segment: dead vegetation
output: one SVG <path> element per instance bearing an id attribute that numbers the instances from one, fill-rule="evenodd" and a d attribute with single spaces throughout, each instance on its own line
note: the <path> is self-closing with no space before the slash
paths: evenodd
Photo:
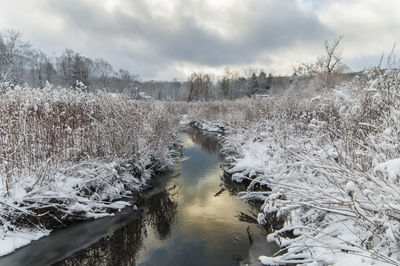
<path id="1" fill-rule="evenodd" d="M 104 93 L 95 94 L 84 92 L 78 88 L 76 90 L 47 87 L 43 89 L 36 89 L 25 87 L 8 88 L 4 83 L 0 96 L 0 230 L 0 236 L 23 225 L 52 228 L 57 224 L 62 225 L 72 220 L 103 216 L 112 210 L 120 209 L 129 205 L 128 201 L 137 197 L 146 181 L 154 171 L 162 170 L 172 163 L 174 150 L 178 149 L 177 143 L 178 117 L 171 113 L 172 109 L 163 103 L 151 101 L 137 101 L 121 96 Z"/>
<path id="2" fill-rule="evenodd" d="M 327 89 L 311 97 L 304 97 L 301 91 L 287 91 L 284 95 L 258 100 L 247 100 L 235 102 L 199 103 L 188 112 L 191 119 L 217 125 L 223 124 L 225 131 L 223 149 L 232 167 L 229 171 L 236 182 L 248 180 L 249 184 L 243 195 L 248 198 L 258 198 L 264 200 L 264 205 L 258 220 L 262 223 L 267 223 L 267 217 L 274 213 L 285 220 L 284 227 L 268 237 L 282 246 L 284 253 L 279 253 L 274 257 L 259 257 L 264 264 L 283 263 L 312 263 L 333 264 L 345 256 L 357 255 L 360 262 L 368 264 L 370 259 L 391 264 L 399 264 L 400 218 L 399 169 L 400 148 L 398 141 L 400 134 L 400 71 L 395 68 L 382 69 L 375 66 L 356 78 L 333 89 Z M 259 191 L 262 186 L 268 186 L 271 190 Z M 292 238 L 286 235 L 297 236 Z"/>

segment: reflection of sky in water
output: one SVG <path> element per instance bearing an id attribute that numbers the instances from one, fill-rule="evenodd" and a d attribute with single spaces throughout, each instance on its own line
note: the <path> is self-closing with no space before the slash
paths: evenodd
<path id="1" fill-rule="evenodd" d="M 193 142 L 193 140 L 187 135 L 185 135 L 185 138 L 183 140 L 183 146 L 185 149 L 189 149 L 188 148 L 197 146 L 197 144 Z"/>
<path id="2" fill-rule="evenodd" d="M 271 245 L 267 245 L 264 231 L 254 224 L 240 221 L 237 216 L 241 213 L 250 214 L 252 210 L 248 205 L 227 191 L 222 192 L 218 197 L 213 196 L 224 186 L 231 190 L 235 187 L 219 178 L 222 173 L 219 167 L 221 160 L 217 153 L 218 149 L 215 138 L 189 131 L 184 141 L 183 159 L 170 173 L 153 179 L 154 187 L 145 193 L 145 200 L 139 211 L 125 211 L 114 216 L 80 224 L 52 233 L 50 237 L 42 239 L 4 258 L 0 258 L 0 265 L 49 265 L 58 261 L 55 266 L 92 265 L 233 265 L 238 264 L 237 259 L 249 258 L 241 263 L 252 262 L 259 266 L 258 255 L 272 255 Z M 251 232 L 253 243 L 251 246 L 247 228 Z"/>
<path id="3" fill-rule="evenodd" d="M 219 177 L 222 173 L 219 167 L 221 161 L 218 154 L 210 152 L 209 149 L 203 149 L 200 145 L 196 144 L 187 137 L 184 141 L 184 156 L 185 160 L 181 161 L 178 177 L 170 181 L 168 187 L 173 187 L 176 183 L 179 188 L 176 198 L 178 204 L 177 217 L 172 227 L 170 239 L 158 241 L 154 233 L 149 232 L 148 238 L 144 240 L 145 252 L 141 251 L 138 260 L 139 265 L 232 265 L 236 256 L 246 257 L 250 245 L 246 230 L 248 224 L 239 221 L 235 216 L 241 211 L 248 212 L 249 207 L 242 201 L 235 197 L 230 196 L 226 191 L 217 197 L 213 196 L 219 191 L 221 182 Z"/>
<path id="4" fill-rule="evenodd" d="M 188 185 L 192 186 L 192 182 L 196 183 L 202 180 L 203 176 L 207 174 L 211 169 L 211 171 L 218 166 L 219 161 L 218 156 L 214 155 L 210 155 L 206 153 L 197 147 L 191 147 L 184 151 L 184 156 L 189 158 L 181 163 L 181 171 L 182 179 L 185 185 L 189 183 Z M 218 176 L 216 178 L 218 181 Z"/>

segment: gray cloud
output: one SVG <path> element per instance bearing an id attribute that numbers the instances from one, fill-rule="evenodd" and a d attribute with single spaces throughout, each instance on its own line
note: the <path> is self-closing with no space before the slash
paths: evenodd
<path id="1" fill-rule="evenodd" d="M 138 11 L 147 18 L 143 20 L 127 14 L 122 10 L 118 10 L 111 15 L 104 10 L 94 8 L 89 1 L 50 1 L 51 6 L 56 14 L 60 14 L 66 22 L 70 23 L 70 29 L 82 31 L 89 39 L 94 36 L 106 38 L 113 40 L 124 40 L 130 43 L 139 41 L 144 43 L 148 46 L 144 53 L 152 52 L 156 54 L 156 59 L 163 58 L 213 65 L 245 63 L 250 63 L 264 51 L 280 49 L 290 46 L 297 42 L 301 42 L 318 39 L 327 36 L 328 29 L 319 22 L 317 17 L 310 12 L 301 11 L 294 1 L 250 1 L 239 21 L 233 24 L 241 23 L 246 26 L 238 30 L 239 35 L 232 39 L 227 39 L 201 26 L 197 20 L 184 12 L 180 13 L 179 10 L 175 10 L 173 20 L 177 27 L 170 27 L 170 21 L 165 21 L 152 17 L 150 11 L 147 6 L 128 1 L 123 4 L 124 8 Z M 186 9 L 181 4 L 178 8 Z"/>
<path id="2" fill-rule="evenodd" d="M 326 8 L 331 8 L 336 2 L 325 0 L 317 8 L 314 0 L 257 0 L 241 1 L 235 0 L 225 1 L 219 0 L 201 1 L 191 0 L 149 1 L 109 0 L 71 0 L 67 1 L 43 0 L 30 0 L 27 8 L 33 9 L 38 14 L 43 13 L 43 22 L 11 18 L 13 13 L 27 14 L 32 11 L 24 10 L 24 5 L 17 5 L 27 1 L 18 0 L 12 1 L 0 0 L 7 11 L 0 11 L 0 15 L 8 24 L 34 37 L 30 40 L 45 50 L 60 50 L 68 47 L 94 57 L 102 57 L 110 61 L 114 66 L 127 68 L 145 78 L 154 78 L 171 79 L 175 76 L 164 76 L 165 73 L 183 78 L 182 69 L 174 69 L 177 65 L 191 67 L 186 71 L 210 68 L 217 69 L 229 66 L 245 67 L 254 64 L 262 67 L 269 71 L 290 71 L 287 66 L 297 61 L 317 56 L 322 50 L 315 51 L 315 47 L 322 46 L 324 40 L 332 38 L 342 34 L 339 29 L 324 19 L 333 17 Z M 300 54 L 289 63 L 290 56 Z M 281 53 L 282 63 L 278 60 Z M 334 9 L 341 9 L 337 4 Z"/>

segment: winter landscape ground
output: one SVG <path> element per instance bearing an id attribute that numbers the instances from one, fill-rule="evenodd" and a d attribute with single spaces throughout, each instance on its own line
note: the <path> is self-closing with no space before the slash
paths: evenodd
<path id="1" fill-rule="evenodd" d="M 0 0 L 0 265 L 119 265 L 311 265 L 400 265 L 400 67 L 396 42 L 400 39 L 400 0 L 280 0 L 144 0 L 75 0 L 65 1 L 43 0 Z"/>
<path id="2" fill-rule="evenodd" d="M 245 99 L 234 101 L 202 102 L 187 103 L 179 102 L 139 101 L 121 95 L 84 92 L 79 86 L 73 90 L 53 87 L 49 84 L 43 89 L 20 87 L 9 88 L 6 83 L 2 84 L 1 105 L 1 169 L 0 236 L 1 256 L 48 233 L 53 229 L 86 219 L 103 217 L 123 208 L 132 208 L 151 176 L 173 164 L 180 148 L 178 134 L 180 124 L 185 124 L 220 133 L 222 152 L 227 162 L 225 170 L 235 182 L 247 184 L 247 190 L 240 193 L 244 200 L 257 199 L 264 202 L 258 216 L 258 222 L 265 226 L 281 221 L 268 237 L 268 241 L 275 241 L 282 249 L 272 257 L 262 256 L 258 259 L 264 264 L 349 265 L 399 264 L 400 213 L 399 200 L 400 152 L 398 142 L 400 127 L 400 70 L 375 67 L 332 89 L 311 92 L 308 97 L 300 97 L 299 91 L 288 90 L 281 94 L 259 99 Z"/>

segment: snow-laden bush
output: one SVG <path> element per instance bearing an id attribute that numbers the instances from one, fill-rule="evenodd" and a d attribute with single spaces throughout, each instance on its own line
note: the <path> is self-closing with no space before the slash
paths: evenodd
<path id="1" fill-rule="evenodd" d="M 11 87 L 2 83 L 0 100 L 0 239 L 9 232 L 31 223 L 37 226 L 53 227 L 54 223 L 63 223 L 69 220 L 101 216 L 106 214 L 108 209 L 120 209 L 128 203 L 115 200 L 136 197 L 135 192 L 139 191 L 153 171 L 162 169 L 172 163 L 173 144 L 176 143 L 177 121 L 170 107 L 163 103 L 157 102 L 136 101 L 125 97 L 101 93 L 93 94 L 77 89 L 52 88 L 50 84 L 43 89 L 35 89 L 27 87 Z"/>
<path id="2" fill-rule="evenodd" d="M 232 123 L 225 123 L 226 132 L 223 149 L 233 166 L 229 171 L 236 182 L 248 180 L 249 186 L 243 197 L 259 198 L 264 200 L 263 211 L 259 216 L 259 223 L 266 223 L 269 216 L 276 215 L 284 220 L 283 228 L 271 233 L 268 240 L 275 241 L 282 246 L 282 251 L 272 257 L 261 256 L 260 260 L 265 264 L 284 264 L 289 263 L 322 264 L 371 263 L 376 260 L 381 263 L 400 264 L 399 242 L 400 238 L 400 148 L 398 143 L 400 135 L 400 71 L 395 69 L 382 70 L 374 67 L 348 83 L 312 98 L 301 97 L 301 91 L 289 92 L 285 95 L 261 100 L 227 104 L 225 111 L 215 116 L 215 122 L 231 117 Z M 264 186 L 268 186 L 271 191 L 259 191 Z M 225 109 L 219 105 L 212 108 Z M 202 112 L 211 108 L 206 106 Z"/>

